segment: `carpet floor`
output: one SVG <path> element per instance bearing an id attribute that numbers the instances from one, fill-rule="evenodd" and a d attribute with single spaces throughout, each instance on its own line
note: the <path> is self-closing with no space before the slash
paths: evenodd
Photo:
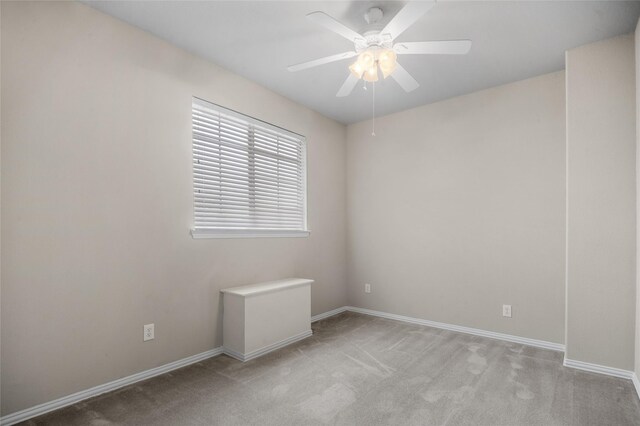
<path id="1" fill-rule="evenodd" d="M 347 312 L 312 324 L 314 336 L 254 360 L 243 363 L 223 355 L 102 395 L 28 421 L 29 425 L 308 425 L 322 424 L 357 425 L 640 425 L 640 402 L 630 381 L 562 367 L 562 353 L 469 335 Z"/>

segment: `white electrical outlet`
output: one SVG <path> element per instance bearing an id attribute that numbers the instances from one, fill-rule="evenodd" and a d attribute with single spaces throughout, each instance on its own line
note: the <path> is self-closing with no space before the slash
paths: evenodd
<path id="1" fill-rule="evenodd" d="M 503 317 L 507 317 L 511 318 L 512 316 L 512 309 L 511 305 L 503 305 Z"/>
<path id="2" fill-rule="evenodd" d="M 367 283 L 365 285 L 365 293 L 371 293 L 371 285 Z"/>
<path id="3" fill-rule="evenodd" d="M 143 334 L 143 341 L 153 340 L 154 338 L 154 324 L 146 324 L 148 325 L 144 325 Z"/>

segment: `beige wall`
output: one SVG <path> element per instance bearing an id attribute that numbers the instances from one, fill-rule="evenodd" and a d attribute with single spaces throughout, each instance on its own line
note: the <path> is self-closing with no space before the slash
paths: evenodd
<path id="1" fill-rule="evenodd" d="M 348 156 L 347 160 L 348 206 L 349 302 L 355 306 L 559 343 L 563 342 L 564 314 L 565 186 L 565 127 L 564 72 L 557 72 L 398 113 L 376 119 L 376 137 L 371 137 L 371 121 L 348 126 Z M 512 319 L 502 317 L 502 304 L 512 304 Z M 364 294 L 364 283 L 372 284 L 372 294 Z"/>
<path id="2" fill-rule="evenodd" d="M 568 287 L 566 358 L 629 370 L 634 368 L 636 205 L 635 168 L 635 124 L 634 35 L 630 34 L 570 50 L 566 54 L 567 100 L 568 191 L 568 250 L 567 265 Z"/>
<path id="3" fill-rule="evenodd" d="M 634 313 L 635 283 L 635 156 L 633 74 L 633 37 L 627 36 L 571 50 L 566 78 L 569 116 L 565 124 L 565 72 L 557 72 L 376 119 L 376 138 L 370 137 L 371 121 L 344 127 L 259 86 L 85 6 L 74 3 L 0 3 L 2 56 L 1 257 L 1 395 L 3 415 L 213 348 L 221 344 L 220 288 L 291 276 L 312 277 L 312 314 L 317 314 L 346 304 L 559 343 L 565 342 L 565 265 L 568 269 L 568 358 L 632 370 L 636 320 L 636 347 L 640 346 L 640 312 Z M 189 235 L 192 217 L 190 115 L 191 96 L 197 96 L 307 135 L 309 156 L 309 222 L 312 233 L 308 239 L 193 240 Z M 565 130 L 569 133 L 569 265 L 565 264 L 566 155 Z M 156 325 L 156 340 L 143 344 L 140 328 L 151 321 Z M 513 319 L 501 317 L 501 304 L 513 305 Z M 636 371 L 640 373 L 640 351 L 636 350 Z M 372 284 L 372 294 L 364 294 L 364 283 Z"/>
<path id="4" fill-rule="evenodd" d="M 345 127 L 267 90 L 84 5 L 73 3 L 2 3 L 2 307 L 2 415 L 217 347 L 221 342 L 219 288 L 293 276 L 313 278 L 312 313 L 317 314 L 346 304 Z M 197 96 L 307 135 L 309 167 L 309 222 L 312 235 L 305 239 L 277 239 L 193 240 L 189 234 L 192 218 L 191 149 L 191 96 Z M 142 343 L 142 325 L 155 322 L 156 340 Z"/>

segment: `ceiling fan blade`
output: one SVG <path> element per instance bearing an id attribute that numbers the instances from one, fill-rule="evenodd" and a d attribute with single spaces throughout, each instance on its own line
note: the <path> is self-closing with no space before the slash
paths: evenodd
<path id="1" fill-rule="evenodd" d="M 472 44 L 471 40 L 448 40 L 446 41 L 436 41 L 414 42 L 405 42 L 394 44 L 394 51 L 398 54 L 468 54 Z"/>
<path id="2" fill-rule="evenodd" d="M 359 78 L 350 73 L 349 75 L 339 90 L 336 95 L 338 97 L 344 97 L 349 95 L 352 91 L 358 82 Z"/>
<path id="3" fill-rule="evenodd" d="M 436 1 L 411 1 L 400 10 L 384 28 L 381 32 L 381 34 L 389 34 L 392 40 L 396 38 L 413 24 L 435 5 Z"/>
<path id="4" fill-rule="evenodd" d="M 394 79 L 406 92 L 410 92 L 418 88 L 419 84 L 400 64 L 396 64 L 396 68 L 391 75 Z"/>
<path id="5" fill-rule="evenodd" d="M 306 16 L 313 21 L 338 34 L 355 43 L 356 40 L 365 40 L 360 34 L 349 28 L 344 25 L 330 16 L 321 11 L 317 11 L 307 14 Z"/>
<path id="6" fill-rule="evenodd" d="M 357 55 L 357 53 L 352 51 L 353 52 L 345 52 L 321 58 L 287 67 L 287 71 L 294 72 L 310 68 L 345 59 L 353 57 Z"/>

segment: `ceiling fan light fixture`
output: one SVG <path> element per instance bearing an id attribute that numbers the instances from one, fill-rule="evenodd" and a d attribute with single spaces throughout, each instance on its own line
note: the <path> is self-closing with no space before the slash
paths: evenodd
<path id="1" fill-rule="evenodd" d="M 393 73 L 396 68 L 397 62 L 397 55 L 393 50 L 389 49 L 384 49 L 378 56 L 378 63 L 381 70 L 384 78 L 386 78 Z"/>
<path id="2" fill-rule="evenodd" d="M 359 79 L 360 79 L 365 71 L 365 67 L 363 67 L 361 63 L 357 60 L 349 66 L 349 69 L 352 75 Z"/>
<path id="3" fill-rule="evenodd" d="M 363 80 L 369 82 L 374 82 L 378 81 L 378 73 L 377 66 L 375 63 L 367 69 L 364 73 L 362 77 Z"/>
<path id="4" fill-rule="evenodd" d="M 358 62 L 362 65 L 364 69 L 368 69 L 375 64 L 375 60 L 376 60 L 374 53 L 370 50 L 365 50 L 360 54 L 358 58 Z"/>

